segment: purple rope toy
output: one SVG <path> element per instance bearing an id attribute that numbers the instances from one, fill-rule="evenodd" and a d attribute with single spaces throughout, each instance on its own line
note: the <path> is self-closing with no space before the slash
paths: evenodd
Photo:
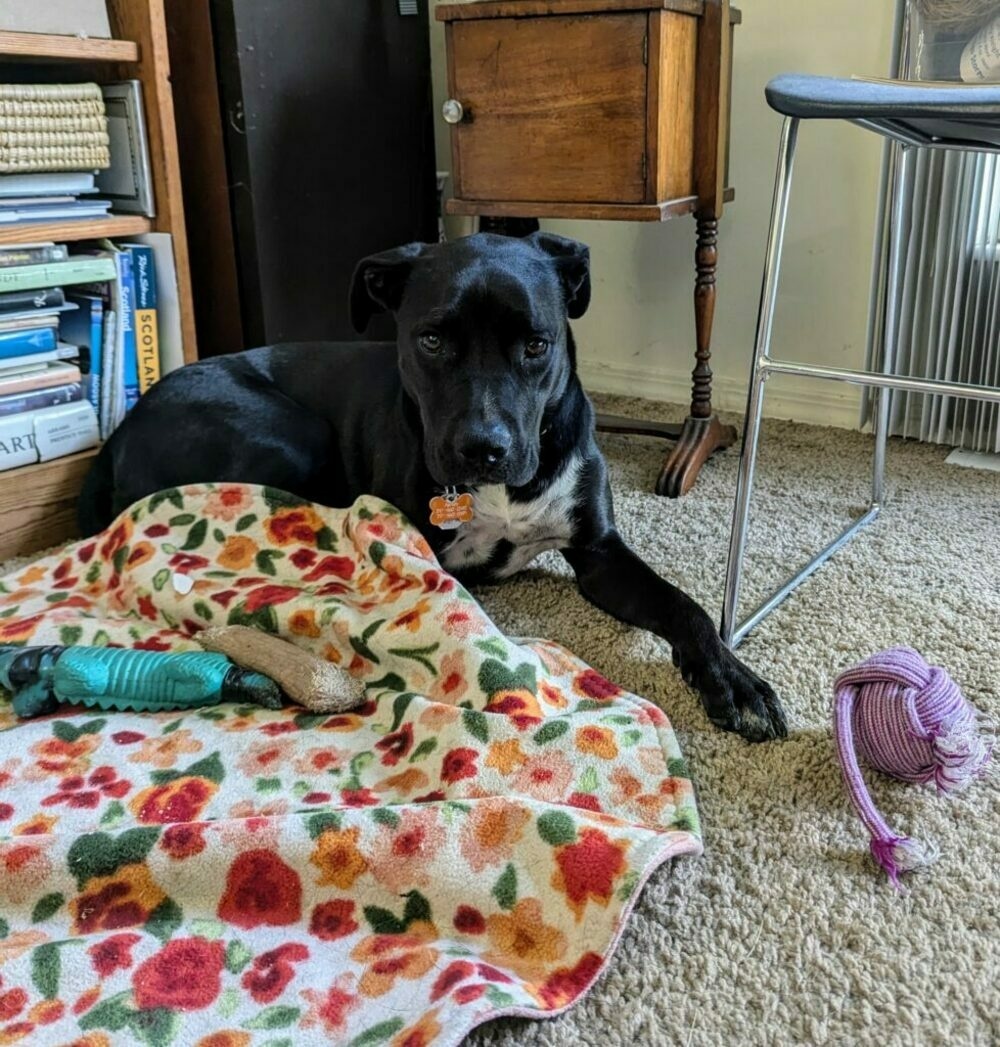
<path id="1" fill-rule="evenodd" d="M 839 675 L 835 683 L 834 732 L 836 749 L 849 796 L 872 838 L 871 853 L 899 889 L 899 874 L 930 863 L 937 855 L 937 851 L 893 832 L 875 806 L 862 777 L 855 749 L 875 768 L 904 782 L 923 783 L 933 781 L 941 792 L 960 791 L 984 771 L 995 743 L 993 733 L 982 726 L 980 716 L 944 669 L 928 665 L 917 651 L 907 647 L 897 647 L 877 654 Z"/>

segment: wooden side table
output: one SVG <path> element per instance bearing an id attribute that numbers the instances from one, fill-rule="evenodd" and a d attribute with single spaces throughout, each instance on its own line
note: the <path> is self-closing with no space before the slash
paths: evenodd
<path id="1" fill-rule="evenodd" d="M 736 429 L 721 424 L 712 409 L 710 355 L 716 288 L 718 221 L 733 192 L 727 185 L 732 37 L 742 15 L 725 0 L 484 0 L 439 6 L 435 16 L 446 23 L 449 97 L 442 110 L 451 132 L 454 198 L 447 202 L 447 213 L 512 220 L 541 218 L 658 221 L 694 214 L 697 225 L 695 306 L 696 346 L 690 414 L 681 426 L 601 415 L 598 426 L 604 430 L 666 437 L 676 442 L 658 478 L 656 492 L 676 498 L 690 490 L 709 455 L 734 443 Z"/>

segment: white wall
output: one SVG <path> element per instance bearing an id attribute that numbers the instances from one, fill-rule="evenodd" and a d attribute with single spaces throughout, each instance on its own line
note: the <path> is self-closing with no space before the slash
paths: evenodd
<path id="1" fill-rule="evenodd" d="M 892 0 L 745 0 L 735 42 L 731 179 L 738 195 L 720 223 L 718 296 L 712 364 L 716 377 L 716 403 L 722 408 L 743 411 L 781 119 L 764 102 L 763 86 L 776 73 L 794 71 L 836 75 L 885 75 L 889 63 L 893 9 Z M 881 146 L 877 137 L 845 125 L 812 123 L 802 126 L 773 346 L 774 353 L 837 366 L 859 366 L 864 359 L 873 231 Z M 663 224 L 549 221 L 544 227 L 590 244 L 594 282 L 591 309 L 575 326 L 585 384 L 592 390 L 629 393 L 686 403 L 693 350 L 694 221 L 688 217 Z M 842 384 L 776 377 L 769 382 L 767 412 L 773 416 L 850 427 L 857 423 L 858 394 Z M 436 109 L 446 96 L 443 32 L 431 15 Z M 446 124 L 437 119 L 439 169 L 450 167 Z"/>

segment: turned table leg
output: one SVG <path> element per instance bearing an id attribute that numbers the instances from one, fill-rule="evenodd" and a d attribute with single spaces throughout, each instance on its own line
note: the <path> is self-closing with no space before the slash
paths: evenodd
<path id="1" fill-rule="evenodd" d="M 713 212 L 704 211 L 697 213 L 697 245 L 696 258 L 697 276 L 694 296 L 696 329 L 696 364 L 692 376 L 693 383 L 690 413 L 682 425 L 676 445 L 668 456 L 656 484 L 657 493 L 671 497 L 681 497 L 692 488 L 703 465 L 712 454 L 733 444 L 737 434 L 734 427 L 722 424 L 712 410 L 711 393 L 712 373 L 709 363 L 716 294 L 716 285 L 718 220 Z"/>

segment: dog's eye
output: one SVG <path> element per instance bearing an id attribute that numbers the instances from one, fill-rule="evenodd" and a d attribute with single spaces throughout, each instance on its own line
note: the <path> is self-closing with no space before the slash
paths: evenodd
<path id="1" fill-rule="evenodd" d="M 425 333 L 418 338 L 421 349 L 428 353 L 433 354 L 439 353 L 442 347 L 441 339 L 438 335 L 431 333 Z"/>
<path id="2" fill-rule="evenodd" d="M 549 344 L 546 340 L 539 338 L 531 338 L 526 345 L 526 352 L 528 356 L 536 358 L 545 354 L 549 348 Z"/>

